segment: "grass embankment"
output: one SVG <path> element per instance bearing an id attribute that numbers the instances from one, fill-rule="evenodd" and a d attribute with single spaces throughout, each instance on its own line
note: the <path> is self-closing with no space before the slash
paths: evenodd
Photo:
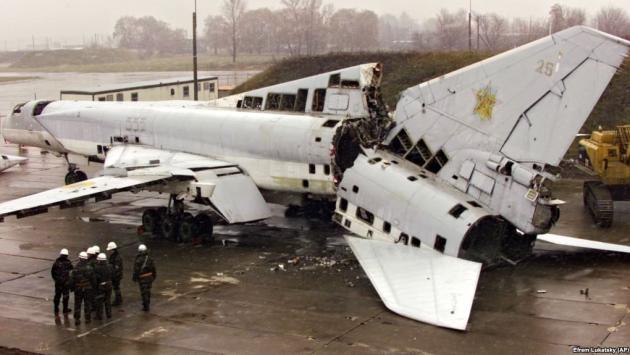
<path id="1" fill-rule="evenodd" d="M 123 49 L 89 49 L 78 50 L 61 50 L 28 52 L 14 59 L 10 65 L 0 69 L 1 71 L 24 72 L 128 72 L 155 71 L 187 71 L 192 70 L 192 55 L 179 55 L 167 57 L 153 57 L 143 58 L 138 53 Z M 237 63 L 232 63 L 231 57 L 226 55 L 210 55 L 206 53 L 200 53 L 198 57 L 199 70 L 234 70 L 263 69 L 276 59 L 276 56 L 268 55 L 242 55 L 237 58 Z"/>
<path id="2" fill-rule="evenodd" d="M 384 64 L 384 75 L 382 83 L 382 92 L 385 101 L 393 111 L 402 90 L 428 80 L 450 72 L 488 57 L 490 54 L 476 54 L 467 53 L 348 53 L 332 54 L 310 57 L 292 58 L 277 63 L 234 89 L 235 93 L 297 79 L 303 77 L 369 62 L 380 62 Z M 588 132 L 600 125 L 604 127 L 614 127 L 619 124 L 630 123 L 630 58 L 626 58 L 623 67 L 617 73 L 606 90 L 584 126 L 582 132 Z"/>

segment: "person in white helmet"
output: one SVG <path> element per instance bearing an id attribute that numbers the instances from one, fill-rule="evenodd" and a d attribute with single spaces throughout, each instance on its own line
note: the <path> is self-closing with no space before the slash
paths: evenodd
<path id="1" fill-rule="evenodd" d="M 107 261 L 107 257 L 105 253 L 101 253 L 97 256 L 97 260 L 95 264 L 95 274 L 97 285 L 95 300 L 96 300 L 95 305 L 96 319 L 102 320 L 103 309 L 104 307 L 107 318 L 111 318 L 111 301 L 112 285 L 111 278 L 112 272 L 111 267 Z"/>
<path id="2" fill-rule="evenodd" d="M 88 264 L 91 268 L 94 272 L 96 261 L 97 255 L 96 251 L 99 246 L 92 246 L 87 249 L 88 258 L 87 261 Z M 94 313 L 96 309 L 95 304 L 95 295 L 97 288 L 96 282 L 94 283 L 92 289 L 87 291 L 87 298 L 91 309 Z"/>
<path id="3" fill-rule="evenodd" d="M 148 252 L 147 248 L 144 244 L 139 244 L 138 251 L 134 264 L 133 282 L 138 282 L 141 294 L 143 307 L 143 311 L 148 312 L 150 309 L 151 286 L 156 277 L 156 269 L 153 261 Z"/>
<path id="4" fill-rule="evenodd" d="M 83 303 L 85 320 L 86 324 L 91 322 L 91 311 L 92 305 L 90 295 L 93 294 L 93 287 L 96 282 L 93 269 L 88 262 L 88 254 L 82 251 L 79 255 L 79 260 L 72 271 L 70 279 L 70 287 L 74 294 L 74 312 L 75 324 L 77 327 L 80 323 L 81 313 L 81 306 Z"/>
<path id="5" fill-rule="evenodd" d="M 117 306 L 122 304 L 122 297 L 120 287 L 120 283 L 123 277 L 123 261 L 117 249 L 117 246 L 115 242 L 109 242 L 107 246 L 107 251 L 110 252 L 108 261 L 112 268 L 112 285 L 115 297 L 112 306 Z"/>
<path id="6" fill-rule="evenodd" d="M 54 313 L 57 318 L 59 315 L 59 304 L 62 297 L 63 297 L 63 313 L 65 317 L 72 310 L 68 308 L 69 296 L 70 291 L 69 286 L 70 273 L 74 267 L 68 257 L 68 250 L 64 248 L 60 252 L 59 256 L 54 263 L 51 269 L 51 275 L 55 284 L 55 292 L 53 300 L 54 306 Z"/>

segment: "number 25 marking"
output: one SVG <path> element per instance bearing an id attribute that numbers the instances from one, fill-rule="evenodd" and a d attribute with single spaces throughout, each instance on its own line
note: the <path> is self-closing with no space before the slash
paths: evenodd
<path id="1" fill-rule="evenodd" d="M 554 67 L 554 63 L 542 60 L 538 60 L 538 65 L 536 71 L 547 76 L 551 76 L 553 73 Z"/>

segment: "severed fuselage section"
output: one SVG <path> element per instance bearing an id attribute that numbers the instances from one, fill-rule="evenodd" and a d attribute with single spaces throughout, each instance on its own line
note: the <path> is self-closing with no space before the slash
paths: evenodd
<path id="1" fill-rule="evenodd" d="M 116 192 L 146 190 L 170 194 L 175 205 L 184 198 L 210 206 L 226 223 L 243 223 L 267 218 L 271 214 L 265 203 L 273 193 L 334 202 L 333 220 L 355 235 L 346 239 L 387 307 L 407 317 L 450 328 L 465 330 L 482 264 L 514 263 L 529 255 L 537 236 L 547 233 L 559 217 L 559 200 L 553 198 L 552 185 L 557 176 L 555 168 L 627 53 L 630 42 L 584 27 L 575 27 L 405 90 L 392 114 L 379 95 L 383 69 L 377 62 L 356 66 L 234 95 L 207 103 L 173 102 L 114 102 L 34 101 L 16 107 L 1 129 L 5 140 L 40 147 L 60 154 L 104 162 L 103 176 L 0 204 L 0 220 L 9 215 L 25 216 L 44 212 L 51 206 L 73 207 L 92 197 L 98 202 Z M 152 210 L 150 230 L 163 221 L 168 233 L 185 222 L 198 229 L 209 224 L 177 212 L 164 215 Z M 561 244 L 570 243 L 567 238 L 544 237 Z"/>

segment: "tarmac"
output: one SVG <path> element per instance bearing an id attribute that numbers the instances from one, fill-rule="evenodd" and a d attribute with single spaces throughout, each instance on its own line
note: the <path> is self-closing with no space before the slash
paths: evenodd
<path id="1" fill-rule="evenodd" d="M 18 220 L 11 216 L 0 224 L 0 347 L 37 353 L 144 354 L 212 354 L 379 353 L 433 353 L 437 354 L 474 353 L 492 354 L 519 353 L 554 354 L 572 353 L 572 346 L 630 346 L 630 255 L 558 247 L 538 242 L 534 256 L 517 265 L 483 271 L 466 332 L 440 328 L 404 318 L 386 310 L 343 239 L 344 231 L 333 224 L 315 220 L 283 218 L 283 207 L 273 205 L 274 217 L 258 224 L 216 227 L 213 245 L 177 244 L 137 234 L 143 207 L 166 204 L 166 197 L 148 193 L 122 193 L 109 200 L 79 208 L 60 210 Z M 124 260 L 123 306 L 114 308 L 112 319 L 74 326 L 73 318 L 54 318 L 52 300 L 54 290 L 49 269 L 61 248 L 68 248 L 74 261 L 79 251 L 97 243 L 103 249 L 112 240 L 119 244 Z M 596 228 L 582 206 L 581 179 L 570 179 L 555 184 L 557 197 L 566 201 L 554 233 L 630 245 L 630 212 L 616 214 L 614 226 L 606 231 Z M 66 169 L 64 160 L 31 147 L 19 153 L 30 158 L 26 164 L 0 173 L 0 202 L 62 185 Z M 138 243 L 146 242 L 156 262 L 157 279 L 153 286 L 152 311 L 142 313 L 138 287 L 131 280 L 131 267 Z M 0 145 L 0 153 L 18 154 L 16 146 Z M 97 164 L 83 168 L 90 176 L 102 169 Z"/>

